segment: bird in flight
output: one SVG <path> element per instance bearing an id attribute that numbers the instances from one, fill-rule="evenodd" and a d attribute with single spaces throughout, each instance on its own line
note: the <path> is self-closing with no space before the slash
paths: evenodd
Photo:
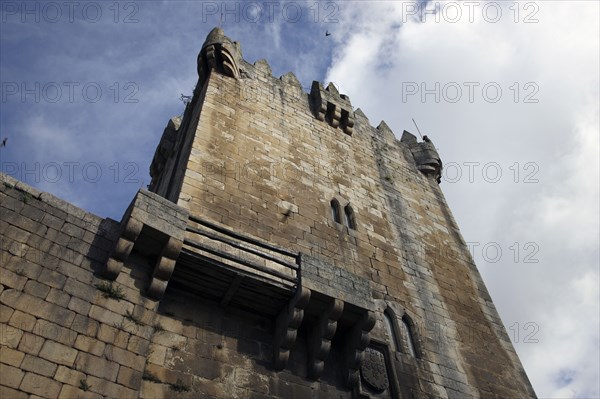
<path id="1" fill-rule="evenodd" d="M 325 34 L 325 36 L 329 36 L 332 34 L 327 30 Z"/>
<path id="2" fill-rule="evenodd" d="M 7 138 L 6 137 L 2 140 L 1 147 L 5 147 L 7 142 Z"/>

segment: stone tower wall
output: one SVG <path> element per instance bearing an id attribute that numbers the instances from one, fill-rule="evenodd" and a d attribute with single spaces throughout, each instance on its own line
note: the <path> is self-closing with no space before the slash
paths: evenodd
<path id="1" fill-rule="evenodd" d="M 312 256 L 369 282 L 372 302 L 377 306 L 377 321 L 371 337 L 387 344 L 393 339 L 384 323 L 384 311 L 389 308 L 398 323 L 405 315 L 412 324 L 420 356 L 413 358 L 398 348 L 396 369 L 402 390 L 444 397 L 484 396 L 496 394 L 505 397 L 534 396 L 527 378 L 449 209 L 434 175 L 422 173 L 419 142 L 407 132 L 399 141 L 383 121 L 374 129 L 360 109 L 354 112 L 349 100 L 330 85 L 326 90 L 314 83 L 311 93 L 305 93 L 293 73 L 275 78 L 265 60 L 252 65 L 238 59 L 239 79 L 214 70 L 200 81 L 196 90 L 197 100 L 188 107 L 177 141 L 186 145 L 177 150 L 189 156 L 171 199 L 190 212 L 259 238 Z M 332 199 L 352 207 L 356 223 L 355 230 L 333 220 L 330 203 Z M 314 104 L 317 91 L 338 107 L 338 117 L 326 116 L 319 121 L 319 104 Z M 350 113 L 351 129 L 344 125 L 344 112 Z M 323 270 L 321 278 L 327 280 L 336 278 Z M 345 290 L 352 291 L 350 280 Z"/>

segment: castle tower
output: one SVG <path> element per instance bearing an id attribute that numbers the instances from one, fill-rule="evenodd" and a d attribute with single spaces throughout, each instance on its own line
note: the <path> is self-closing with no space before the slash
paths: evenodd
<path id="1" fill-rule="evenodd" d="M 184 292 L 220 305 L 220 309 L 240 309 L 238 336 L 230 337 L 241 342 L 252 336 L 250 326 L 241 327 L 244 320 L 261 317 L 272 327 L 272 358 L 261 352 L 239 353 L 249 364 L 248 372 L 255 375 L 245 388 L 264 383 L 264 397 L 287 397 L 287 383 L 296 384 L 300 392 L 320 392 L 323 397 L 535 397 L 533 391 L 438 185 L 442 163 L 431 141 L 420 142 L 406 131 L 400 141 L 383 121 L 374 129 L 365 115 L 331 84 L 325 88 L 315 81 L 307 94 L 292 72 L 276 79 L 265 60 L 252 65 L 243 60 L 240 46 L 216 28 L 208 35 L 198 58 L 199 82 L 182 118 L 169 121 L 151 166 L 152 182 L 149 189 L 187 210 L 190 216 L 183 246 L 166 292 L 169 298 Z"/>
<path id="2" fill-rule="evenodd" d="M 434 145 L 405 131 L 399 141 L 383 120 L 376 128 L 333 84 L 314 82 L 308 94 L 291 72 L 276 79 L 265 60 L 250 64 L 243 59 L 240 46 L 215 28 L 208 36 L 198 56 L 199 81 L 182 117 L 169 120 L 151 164 L 151 187 L 139 191 L 119 222 L 103 219 L 1 174 L 0 194 L 0 347 L 0 396 L 14 398 L 35 397 L 232 398 L 535 398 L 534 392 L 447 205 L 439 185 L 442 163 Z"/>

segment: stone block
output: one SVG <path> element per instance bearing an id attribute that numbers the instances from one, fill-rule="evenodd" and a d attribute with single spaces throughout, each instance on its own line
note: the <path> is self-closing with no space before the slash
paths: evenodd
<path id="1" fill-rule="evenodd" d="M 17 274 L 30 279 L 37 280 L 42 270 L 41 266 L 37 264 L 17 256 L 11 258 L 11 261 L 5 267 Z M 28 259 L 30 252 L 35 255 L 34 257 L 36 262 L 40 261 L 41 257 L 39 252 L 33 251 L 29 251 L 26 256 Z"/>
<path id="2" fill-rule="evenodd" d="M 14 309 L 11 308 L 2 304 L 0 304 L 0 323 L 7 323 L 10 319 L 11 318 L 13 313 L 14 313 Z M 1 295 L 1 290 L 0 293 Z"/>
<path id="3" fill-rule="evenodd" d="M 127 315 L 128 313 L 132 313 L 134 309 L 134 305 L 126 300 L 120 299 L 122 300 L 116 300 L 111 298 L 107 298 L 102 296 L 95 299 L 94 305 L 107 309 L 113 312 L 123 316 Z"/>
<path id="4" fill-rule="evenodd" d="M 44 338 L 37 335 L 31 334 L 26 332 L 21 339 L 18 349 L 20 351 L 36 356 L 39 352 L 45 340 Z"/>
<path id="5" fill-rule="evenodd" d="M 0 270 L 0 284 L 18 290 L 22 290 L 27 282 L 27 277 L 18 274 L 10 270 L 6 269 L 3 266 Z"/>
<path id="6" fill-rule="evenodd" d="M 24 353 L 4 346 L 0 347 L 0 362 L 17 368 L 19 367 L 25 355 Z"/>
<path id="7" fill-rule="evenodd" d="M 48 269 L 43 269 L 39 277 L 39 281 L 47 285 L 58 289 L 62 289 L 66 283 L 67 277 L 64 275 Z"/>
<path id="8" fill-rule="evenodd" d="M 75 368 L 89 375 L 115 382 L 118 374 L 119 364 L 84 352 L 79 352 L 75 361 Z"/>
<path id="9" fill-rule="evenodd" d="M 107 309 L 94 305 L 92 305 L 89 313 L 89 317 L 100 322 L 100 323 L 105 324 L 112 326 L 116 326 L 122 324 L 124 320 L 123 316 L 117 313 L 111 311 Z"/>
<path id="10" fill-rule="evenodd" d="M 60 231 L 67 234 L 72 237 L 78 238 L 83 236 L 85 234 L 85 230 L 73 224 L 69 223 L 65 223 L 62 227 Z"/>
<path id="11" fill-rule="evenodd" d="M 141 384 L 142 378 L 142 372 L 134 370 L 130 368 L 126 367 L 120 367 L 117 382 L 122 385 L 126 386 L 135 390 L 139 390 Z"/>
<path id="12" fill-rule="evenodd" d="M 133 390 L 122 385 L 111 382 L 104 380 L 99 379 L 92 376 L 88 376 L 88 381 L 91 385 L 90 390 L 101 394 L 111 398 L 137 398 L 138 394 L 137 392 Z"/>
<path id="13" fill-rule="evenodd" d="M 63 385 L 59 394 L 58 399 L 101 399 L 104 397 L 97 393 L 89 391 L 84 391 L 79 388 L 79 381 L 76 386 L 68 385 Z"/>
<path id="14" fill-rule="evenodd" d="M 84 334 L 90 336 L 96 336 L 100 325 L 100 323 L 85 316 L 77 314 L 71 326 L 71 329 L 81 334 Z"/>
<path id="15" fill-rule="evenodd" d="M 74 349 L 53 341 L 47 340 L 44 344 L 38 356 L 51 361 L 55 363 L 60 364 L 67 366 L 72 366 L 77 356 L 78 351 Z"/>
<path id="16" fill-rule="evenodd" d="M 145 358 L 141 356 L 136 355 L 131 352 L 113 345 L 107 344 L 104 353 L 105 358 L 107 359 L 136 370 L 142 370 L 144 366 L 145 362 Z"/>
<path id="17" fill-rule="evenodd" d="M 40 298 L 44 300 L 50 291 L 50 287 L 46 285 L 33 280 L 29 280 L 25 285 L 24 292 Z"/>
<path id="18" fill-rule="evenodd" d="M 135 335 L 132 335 L 129 340 L 127 346 L 127 350 L 140 355 L 145 356 L 147 355 L 150 345 L 150 341 Z"/>
<path id="19" fill-rule="evenodd" d="M 4 364 L 0 364 L 0 385 L 7 386 L 13 388 L 19 388 L 22 380 L 25 373 L 21 370 L 17 368 Z"/>
<path id="20" fill-rule="evenodd" d="M 55 372 L 57 368 L 57 365 L 36 356 L 26 355 L 20 367 L 22 370 L 29 371 L 33 372 L 37 374 L 49 377 L 53 377 Z"/>
<path id="21" fill-rule="evenodd" d="M 61 385 L 60 383 L 52 379 L 29 372 L 24 376 L 24 377 L 20 385 L 19 389 L 26 392 L 45 398 L 49 399 L 53 399 L 57 397 L 60 391 Z"/>
<path id="22" fill-rule="evenodd" d="M 165 362 L 166 353 L 167 351 L 167 347 L 160 345 L 156 344 L 152 344 L 150 348 L 150 353 L 148 356 L 148 362 L 151 363 L 161 366 L 163 366 Z"/>
<path id="23" fill-rule="evenodd" d="M 79 298 L 91 303 L 99 296 L 99 291 L 96 287 L 91 284 L 87 284 L 83 283 L 72 277 L 69 277 L 64 286 L 64 291 L 71 295 Z M 89 277 L 89 272 L 85 272 L 86 277 Z"/>
<path id="24" fill-rule="evenodd" d="M 100 357 L 103 353 L 106 345 L 104 342 L 88 337 L 84 335 L 79 335 L 76 340 L 74 346 L 75 348 L 89 353 Z"/>
<path id="25" fill-rule="evenodd" d="M 65 308 L 67 307 L 71 298 L 69 294 L 66 293 L 61 290 L 55 288 L 51 288 L 50 292 L 46 298 L 46 300 L 59 306 Z"/>
<path id="26" fill-rule="evenodd" d="M 21 243 L 26 243 L 31 235 L 31 234 L 24 230 L 22 230 L 18 227 L 9 225 L 8 229 L 6 231 L 6 236 L 9 237 L 14 240 Z"/>
<path id="27" fill-rule="evenodd" d="M 10 388 L 5 386 L 0 385 L 0 398 L 13 399 L 29 399 L 29 395 L 27 393 Z"/>
<path id="28" fill-rule="evenodd" d="M 15 349 L 18 346 L 22 336 L 23 336 L 23 332 L 21 329 L 5 324 L 0 324 L 0 345 Z"/>
<path id="29" fill-rule="evenodd" d="M 83 373 L 64 366 L 60 365 L 57 370 L 54 376 L 54 379 L 60 382 L 74 386 L 79 386 L 80 380 L 86 379 L 86 375 Z"/>
<path id="30" fill-rule="evenodd" d="M 59 342 L 67 346 L 71 347 L 74 343 L 77 336 L 77 332 L 71 329 L 63 327 L 57 324 L 44 320 L 39 319 L 36 323 L 33 332 L 38 335 L 51 340 Z"/>
<path id="31" fill-rule="evenodd" d="M 100 340 L 106 343 L 114 345 L 121 348 L 126 348 L 129 342 L 130 334 L 125 331 L 119 329 L 114 327 L 109 326 L 105 324 L 101 324 L 98 330 L 97 337 Z"/>
<path id="32" fill-rule="evenodd" d="M 91 263 L 89 267 L 84 261 L 80 266 L 69 262 L 60 261 L 56 270 L 62 274 L 67 276 L 90 287 L 96 288 L 94 285 L 95 280 L 92 271 Z M 85 290 L 76 296 L 86 300 L 92 300 L 95 296 L 92 291 L 86 292 L 84 287 L 77 287 L 73 285 L 70 288 L 71 291 L 78 290 Z M 99 296 L 102 293 L 98 293 Z M 70 292 L 71 295 L 74 295 Z M 66 288 L 64 288 L 66 292 Z"/>
<path id="33" fill-rule="evenodd" d="M 187 338 L 184 336 L 166 331 L 156 334 L 152 338 L 152 342 L 165 346 L 170 347 L 174 345 L 181 347 L 186 344 Z"/>
<path id="34" fill-rule="evenodd" d="M 172 391 L 168 385 L 144 380 L 141 385 L 139 399 L 154 399 L 158 397 L 167 397 Z"/>
<path id="35" fill-rule="evenodd" d="M 43 216 L 42 223 L 50 228 L 52 228 L 56 230 L 60 230 L 64 224 L 65 222 L 64 217 L 58 217 L 48 212 Z"/>
<path id="36" fill-rule="evenodd" d="M 50 320 L 63 325 L 70 325 L 75 316 L 75 313 L 56 305 L 42 300 L 29 294 L 13 290 L 4 290 L 0 296 L 0 302 L 17 309 L 43 319 Z"/>
<path id="37" fill-rule="evenodd" d="M 8 325 L 10 325 L 25 331 L 32 331 L 36 322 L 36 318 L 30 314 L 24 313 L 18 310 L 13 313 Z"/>

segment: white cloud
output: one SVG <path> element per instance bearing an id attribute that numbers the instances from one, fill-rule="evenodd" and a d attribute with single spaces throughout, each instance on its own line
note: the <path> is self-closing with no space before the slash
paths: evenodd
<path id="1" fill-rule="evenodd" d="M 599 42 L 597 2 L 502 3 L 502 18 L 496 23 L 487 22 L 480 12 L 486 3 L 479 2 L 471 24 L 463 7 L 463 17 L 457 23 L 450 23 L 448 13 L 437 24 L 433 15 L 425 15 L 428 22 L 420 23 L 408 18 L 406 4 L 383 2 L 367 8 L 357 7 L 343 16 L 347 18 L 338 28 L 343 34 L 327 77 L 349 96 L 354 106 L 362 108 L 375 126 L 382 118 L 400 135 L 403 130 L 415 131 L 411 118 L 432 138 L 447 166 L 442 188 L 466 240 L 479 243 L 475 250 L 475 259 L 506 326 L 531 322 L 539 326 L 540 343 L 517 343 L 516 348 L 539 397 L 571 397 L 598 396 L 598 291 L 598 179 L 598 133 Z M 497 263 L 487 262 L 481 250 L 486 243 L 499 243 L 503 256 Z M 486 83 L 502 89 L 502 97 L 495 103 L 481 90 Z M 423 89 L 434 90 L 439 82 L 439 101 L 433 93 L 422 97 Z M 476 82 L 473 100 L 469 101 L 468 82 Z M 456 92 L 450 90 L 457 86 L 462 89 L 462 97 L 455 103 Z M 476 162 L 471 180 L 466 162 Z M 526 15 L 537 19 L 538 23 L 522 23 Z M 502 175 L 498 182 L 491 183 L 499 166 Z M 439 2 L 442 10 L 457 2 Z M 411 95 L 406 90 L 417 87 L 418 93 Z M 519 10 L 518 23 L 514 22 L 516 6 Z M 537 103 L 524 102 L 527 95 Z M 398 29 L 398 21 L 408 20 Z"/>

